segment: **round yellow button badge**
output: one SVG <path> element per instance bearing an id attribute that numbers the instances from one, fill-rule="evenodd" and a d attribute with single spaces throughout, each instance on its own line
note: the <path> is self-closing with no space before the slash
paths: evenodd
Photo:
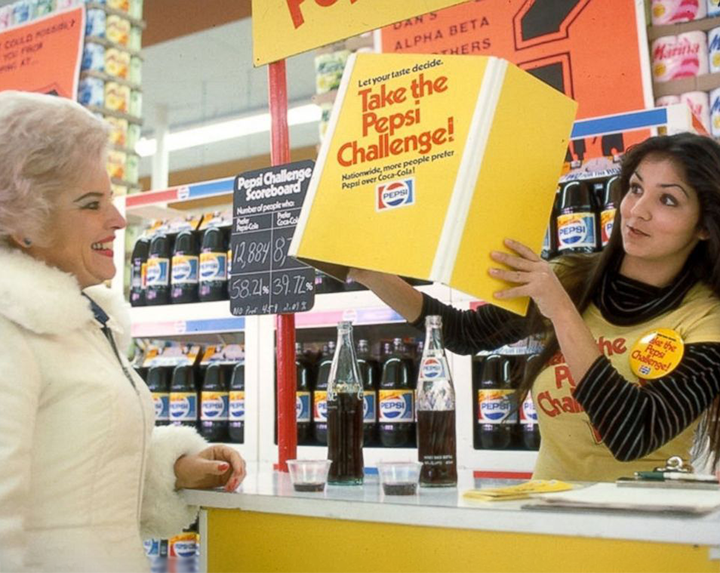
<path id="1" fill-rule="evenodd" d="M 672 329 L 662 328 L 645 333 L 632 347 L 630 355 L 630 366 L 634 374 L 640 378 L 647 379 L 655 379 L 663 377 L 674 370 L 680 362 L 684 353 L 684 343 L 680 335 Z"/>

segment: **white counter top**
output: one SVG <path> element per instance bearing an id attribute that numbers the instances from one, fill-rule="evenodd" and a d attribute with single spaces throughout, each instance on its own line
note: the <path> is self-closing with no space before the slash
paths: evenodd
<path id="1" fill-rule="evenodd" d="M 460 471 L 458 488 L 419 488 L 418 494 L 411 496 L 385 496 L 375 475 L 366 476 L 364 486 L 327 486 L 325 492 L 311 493 L 295 492 L 287 474 L 263 470 L 255 471 L 251 468 L 246 479 L 236 492 L 185 490 L 182 494 L 189 503 L 208 508 L 218 508 L 325 518 L 476 530 L 543 534 L 715 546 L 720 546 L 720 511 L 703 516 L 598 510 L 529 509 L 529 501 L 485 502 L 466 501 L 461 494 L 469 489 L 508 485 L 519 482 L 492 480 L 474 480 L 470 471 Z"/>

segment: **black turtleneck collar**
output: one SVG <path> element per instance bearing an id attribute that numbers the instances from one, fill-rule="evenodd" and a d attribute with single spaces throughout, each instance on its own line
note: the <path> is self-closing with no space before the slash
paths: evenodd
<path id="1" fill-rule="evenodd" d="M 610 267 L 603 277 L 593 299 L 594 303 L 608 322 L 622 326 L 628 326 L 641 323 L 652 319 L 679 306 L 688 292 L 698 280 L 687 263 L 669 285 L 662 287 L 653 286 L 621 275 L 619 271 L 622 257 L 618 257 L 617 261 Z"/>

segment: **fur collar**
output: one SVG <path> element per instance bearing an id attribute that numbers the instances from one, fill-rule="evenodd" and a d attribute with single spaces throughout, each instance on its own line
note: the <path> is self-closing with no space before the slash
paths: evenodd
<path id="1" fill-rule="evenodd" d="M 95 323 L 89 301 L 85 298 L 75 277 L 34 258 L 17 249 L 0 246 L 0 315 L 37 334 L 60 335 Z M 94 300 L 111 318 L 107 325 L 119 336 L 119 347 L 125 348 L 129 338 L 129 319 L 126 305 L 120 296 L 100 284 L 85 290 L 85 294 Z"/>

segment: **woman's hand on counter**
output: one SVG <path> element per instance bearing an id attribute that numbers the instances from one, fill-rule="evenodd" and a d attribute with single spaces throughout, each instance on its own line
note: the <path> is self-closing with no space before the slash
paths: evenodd
<path id="1" fill-rule="evenodd" d="M 206 489 L 222 487 L 227 491 L 234 491 L 240 484 L 246 476 L 246 465 L 244 460 L 234 448 L 224 445 L 213 445 L 195 455 L 182 456 L 175 462 L 174 469 L 176 479 L 175 488 L 180 489 L 186 488 L 195 489 Z"/>

